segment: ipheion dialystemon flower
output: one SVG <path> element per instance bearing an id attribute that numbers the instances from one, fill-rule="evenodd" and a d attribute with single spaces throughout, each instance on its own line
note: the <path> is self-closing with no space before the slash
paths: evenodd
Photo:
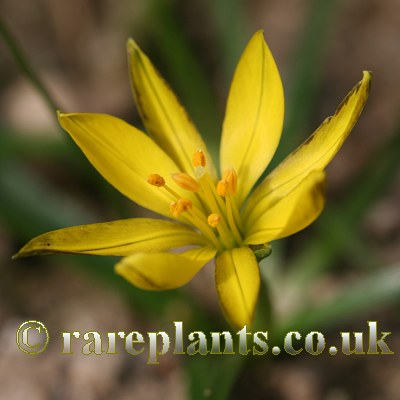
<path id="1" fill-rule="evenodd" d="M 263 31 L 257 31 L 250 40 L 240 59 L 230 88 L 223 125 L 220 150 L 220 171 L 219 175 L 204 142 L 174 94 L 147 57 L 133 40 L 128 40 L 128 54 L 133 95 L 148 135 L 119 119 L 110 115 L 81 113 L 58 113 L 59 122 L 106 180 L 131 200 L 163 216 L 168 219 L 136 218 L 71 227 L 46 233 L 33 239 L 20 250 L 15 257 L 55 253 L 123 256 L 115 267 L 117 272 L 134 285 L 147 290 L 164 290 L 177 288 L 189 282 L 205 264 L 215 258 L 215 281 L 221 307 L 228 321 L 236 328 L 251 324 L 260 288 L 259 259 L 269 254 L 272 241 L 291 235 L 305 228 L 317 218 L 324 206 L 325 168 L 340 148 L 357 121 L 369 94 L 371 73 L 364 71 L 362 80 L 350 91 L 332 117 L 327 118 L 308 140 L 288 156 L 254 188 L 256 183 L 273 157 L 281 136 L 284 111 L 284 98 L 280 76 L 272 55 L 264 40 Z"/>

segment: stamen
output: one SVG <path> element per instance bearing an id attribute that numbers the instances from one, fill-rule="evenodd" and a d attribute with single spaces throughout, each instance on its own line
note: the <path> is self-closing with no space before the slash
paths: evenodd
<path id="1" fill-rule="evenodd" d="M 229 186 L 228 182 L 224 180 L 219 180 L 217 184 L 217 188 L 216 189 L 219 196 L 223 197 L 227 196 L 229 190 Z"/>
<path id="2" fill-rule="evenodd" d="M 224 220 L 226 217 L 225 207 L 225 203 L 222 198 L 218 194 L 216 190 L 215 184 L 208 173 L 206 173 L 203 178 L 201 178 L 200 182 L 207 204 L 209 204 L 214 211 L 218 210 L 218 211 Z"/>
<path id="3" fill-rule="evenodd" d="M 197 192 L 199 189 L 199 185 L 197 181 L 189 175 L 186 173 L 181 172 L 179 173 L 172 174 L 172 178 L 175 182 L 177 185 L 186 190 L 193 192 Z"/>
<path id="4" fill-rule="evenodd" d="M 237 207 L 231 195 L 228 195 L 225 199 L 226 204 L 227 216 L 228 223 L 230 228 L 237 243 L 241 243 L 242 241 L 242 237 L 237 226 L 238 226 L 238 221 L 234 218 L 236 217 L 240 218 L 239 213 L 237 209 Z"/>
<path id="5" fill-rule="evenodd" d="M 170 208 L 170 212 L 174 217 L 178 218 L 180 214 L 178 213 L 177 202 L 171 202 L 170 205 L 169 210 Z"/>
<path id="6" fill-rule="evenodd" d="M 148 175 L 147 182 L 155 187 L 161 187 L 169 193 L 173 200 L 170 204 L 170 213 L 176 218 L 182 217 L 183 222 L 188 222 L 199 230 L 218 250 L 231 249 L 241 244 L 243 240 L 240 230 L 241 223 L 239 211 L 233 197 L 236 193 L 237 187 L 237 177 L 236 172 L 232 169 L 227 169 L 224 173 L 221 180 L 216 184 L 207 171 L 206 167 L 206 158 L 205 154 L 202 150 L 198 150 L 193 157 L 194 177 L 184 172 L 179 172 L 171 175 L 175 183 L 181 188 L 196 193 L 196 202 L 193 204 L 191 200 L 182 198 L 181 195 L 167 185 L 165 179 L 161 176 L 157 174 Z"/>
<path id="7" fill-rule="evenodd" d="M 177 203 L 181 210 L 181 212 L 184 212 L 191 209 L 192 207 L 192 202 L 190 200 L 181 198 L 182 199 L 179 199 Z"/>
<path id="8" fill-rule="evenodd" d="M 237 190 L 237 177 L 236 173 L 233 169 L 229 169 L 224 172 L 223 178 L 217 183 L 217 192 L 220 196 L 225 197 L 228 195 L 235 195 Z"/>
<path id="9" fill-rule="evenodd" d="M 221 217 L 220 215 L 216 213 L 213 213 L 208 216 L 207 221 L 210 226 L 214 228 L 221 222 Z"/>
<path id="10" fill-rule="evenodd" d="M 150 184 L 157 187 L 161 187 L 165 186 L 165 182 L 164 178 L 157 174 L 152 174 L 148 176 L 147 181 Z"/>
<path id="11" fill-rule="evenodd" d="M 172 202 L 170 205 L 170 211 L 173 216 L 177 218 L 184 212 L 190 210 L 192 207 L 192 203 L 190 200 L 181 198 L 176 202 Z"/>
<path id="12" fill-rule="evenodd" d="M 230 168 L 227 170 L 226 170 L 223 176 L 223 180 L 227 181 L 229 186 L 229 194 L 234 195 L 236 194 L 237 188 L 237 175 L 234 169 Z"/>
<path id="13" fill-rule="evenodd" d="M 195 167 L 202 166 L 200 167 L 205 167 L 206 165 L 206 158 L 205 153 L 201 150 L 199 150 L 195 152 L 192 159 L 192 165 Z"/>
<path id="14" fill-rule="evenodd" d="M 201 211 L 194 206 L 193 207 L 190 201 L 190 208 L 184 217 L 200 230 L 214 245 L 217 249 L 222 250 L 221 244 L 218 239 L 214 232 L 211 228 L 205 221 L 205 217 Z M 179 209 L 179 199 L 176 204 L 176 208 Z M 172 211 L 175 211 L 175 205 L 172 206 Z M 184 202 L 189 200 L 180 199 Z"/>

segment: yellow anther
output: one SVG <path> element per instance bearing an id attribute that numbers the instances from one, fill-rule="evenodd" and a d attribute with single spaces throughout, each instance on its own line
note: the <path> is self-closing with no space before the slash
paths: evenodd
<path id="1" fill-rule="evenodd" d="M 172 178 L 175 182 L 177 185 L 186 190 L 193 192 L 197 192 L 199 189 L 199 185 L 197 181 L 189 175 L 186 173 L 181 172 L 179 173 L 172 174 Z"/>
<path id="2" fill-rule="evenodd" d="M 191 209 L 192 207 L 192 203 L 191 201 L 187 199 L 182 198 L 180 199 L 179 199 L 177 203 L 181 210 L 181 212 L 184 212 Z"/>
<path id="3" fill-rule="evenodd" d="M 171 202 L 170 205 L 170 212 L 173 216 L 177 218 L 178 216 L 179 218 L 180 212 L 179 214 L 178 209 L 177 202 Z"/>
<path id="4" fill-rule="evenodd" d="M 201 150 L 199 150 L 195 152 L 192 159 L 192 165 L 195 167 L 200 167 L 198 166 L 205 167 L 206 165 L 206 158 L 205 153 Z"/>
<path id="5" fill-rule="evenodd" d="M 191 209 L 192 207 L 192 203 L 190 200 L 181 198 L 176 202 L 172 202 L 170 205 L 170 211 L 173 216 L 177 218 L 178 217 L 184 212 Z"/>
<path id="6" fill-rule="evenodd" d="M 228 195 L 235 195 L 237 190 L 237 177 L 236 173 L 234 169 L 229 169 L 225 171 L 223 175 L 223 179 L 218 182 L 217 187 L 217 192 L 220 196 L 224 197 Z"/>
<path id="7" fill-rule="evenodd" d="M 210 226 L 214 228 L 219 224 L 221 220 L 221 216 L 220 215 L 216 213 L 213 213 L 208 216 L 207 221 Z"/>
<path id="8" fill-rule="evenodd" d="M 233 195 L 235 195 L 237 190 L 237 175 L 234 169 L 230 168 L 231 169 L 226 170 L 224 174 L 223 179 L 227 181 L 229 185 L 230 194 Z"/>
<path id="9" fill-rule="evenodd" d="M 228 182 L 224 180 L 220 180 L 217 184 L 217 185 L 216 189 L 219 196 L 225 197 L 228 193 L 229 186 Z"/>
<path id="10" fill-rule="evenodd" d="M 165 186 L 165 182 L 164 178 L 157 174 L 152 174 L 148 176 L 147 181 L 150 184 L 154 186 L 160 187 L 164 187 Z"/>

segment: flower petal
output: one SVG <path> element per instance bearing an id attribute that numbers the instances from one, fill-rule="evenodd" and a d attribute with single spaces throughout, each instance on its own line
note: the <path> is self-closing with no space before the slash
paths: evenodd
<path id="1" fill-rule="evenodd" d="M 216 252 L 215 248 L 205 247 L 188 250 L 182 254 L 164 253 L 155 253 L 151 254 L 141 253 L 136 253 L 122 259 L 115 267 L 116 273 L 122 276 L 132 284 L 140 288 L 148 290 L 165 290 L 174 289 L 184 285 L 191 280 L 200 269 L 215 256 Z"/>
<path id="2" fill-rule="evenodd" d="M 323 171 L 312 171 L 289 193 L 265 212 L 251 215 L 252 224 L 246 223 L 245 244 L 262 244 L 291 235 L 303 229 L 312 223 L 320 214 L 324 206 L 325 174 Z"/>
<path id="3" fill-rule="evenodd" d="M 333 116 L 326 119 L 318 129 L 314 132 L 312 136 L 293 152 L 271 172 L 251 195 L 248 202 L 245 215 L 245 220 L 251 212 L 252 215 L 260 214 L 275 202 L 283 197 L 295 187 L 310 171 L 315 169 L 322 170 L 332 159 L 338 151 L 351 131 L 360 115 L 368 97 L 371 81 L 371 73 L 364 71 L 363 78 L 344 99 Z M 257 212 L 253 213 L 252 208 L 257 208 Z"/>
<path id="4" fill-rule="evenodd" d="M 140 205 L 171 218 L 169 207 L 171 196 L 163 189 L 154 187 L 147 183 L 147 179 L 150 174 L 156 173 L 167 178 L 170 174 L 178 169 L 177 165 L 144 133 L 123 121 L 110 115 L 77 113 L 67 114 L 59 113 L 58 115 L 61 126 L 68 132 L 89 160 L 105 179 L 122 193 Z"/>
<path id="5" fill-rule="evenodd" d="M 216 269 L 215 274 L 217 290 L 221 306 L 228 320 L 235 327 L 242 327 L 245 325 L 251 325 L 258 297 L 260 282 L 259 268 L 253 252 L 247 246 L 226 251 L 219 255 L 216 260 Z"/>
<path id="6" fill-rule="evenodd" d="M 137 252 L 156 252 L 188 245 L 204 245 L 205 241 L 203 237 L 187 226 L 169 221 L 146 218 L 134 218 L 94 224 L 76 226 L 49 232 L 32 239 L 17 253 L 16 258 L 41 254 L 62 253 L 119 256 L 125 256 Z"/>
<path id="7" fill-rule="evenodd" d="M 130 39 L 127 44 L 131 78 L 131 85 L 135 100 L 143 122 L 150 135 L 175 161 L 181 171 L 189 173 L 193 173 L 192 158 L 195 152 L 200 149 L 206 153 L 207 159 L 207 170 L 215 177 L 215 170 L 210 156 L 204 142 L 182 106 L 175 95 L 148 58 L 142 51 L 134 40 Z"/>
<path id="8" fill-rule="evenodd" d="M 249 42 L 240 60 L 234 75 L 228 99 L 221 142 L 221 151 L 220 155 L 222 172 L 229 168 L 235 168 L 238 178 L 238 192 L 236 197 L 239 207 L 267 166 L 274 154 L 280 139 L 283 124 L 284 104 L 283 89 L 279 73 L 272 55 L 264 40 L 263 31 L 258 31 Z"/>

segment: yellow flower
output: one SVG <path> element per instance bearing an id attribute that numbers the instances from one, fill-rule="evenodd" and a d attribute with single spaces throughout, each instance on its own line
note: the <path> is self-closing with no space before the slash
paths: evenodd
<path id="1" fill-rule="evenodd" d="M 220 148 L 220 179 L 204 142 L 174 94 L 160 76 L 150 61 L 133 40 L 128 41 L 131 84 L 135 100 L 144 124 L 150 136 L 112 116 L 100 114 L 58 113 L 60 124 L 71 136 L 97 170 L 119 191 L 135 202 L 172 220 L 139 218 L 72 227 L 43 234 L 33 239 L 20 250 L 16 257 L 52 253 L 70 253 L 123 256 L 115 271 L 137 287 L 150 290 L 176 289 L 191 280 L 202 267 L 215 257 L 216 286 L 221 306 L 229 322 L 237 328 L 251 323 L 256 305 L 260 283 L 259 269 L 254 249 L 302 230 L 317 218 L 324 206 L 325 167 L 336 154 L 358 119 L 369 93 L 371 74 L 365 71 L 362 79 L 345 98 L 333 116 L 325 120 L 309 139 L 291 154 L 252 191 L 253 187 L 273 157 L 281 136 L 284 111 L 284 100 L 281 79 L 272 55 L 260 30 L 252 38 L 243 53 L 236 69 L 228 98 Z M 179 253 L 168 250 L 192 247 Z"/>

